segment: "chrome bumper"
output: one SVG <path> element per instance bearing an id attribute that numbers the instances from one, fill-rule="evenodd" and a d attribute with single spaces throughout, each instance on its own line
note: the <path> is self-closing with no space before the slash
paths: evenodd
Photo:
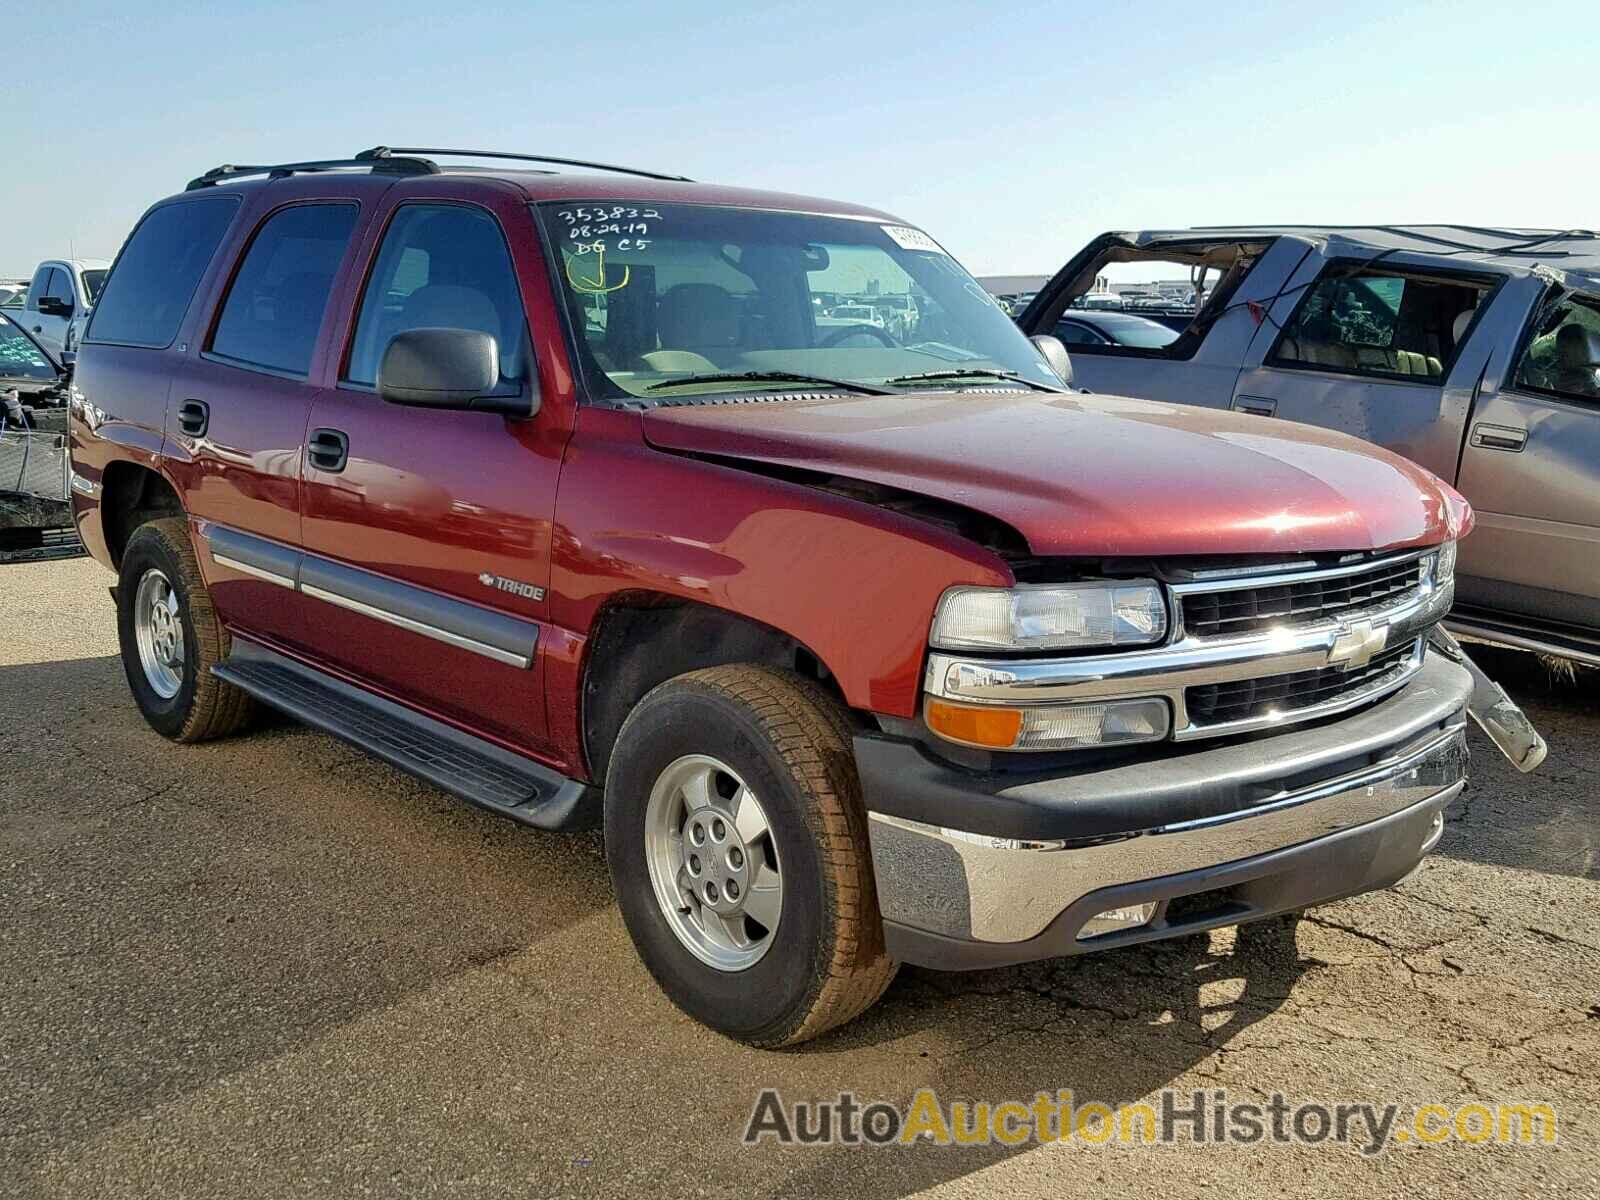
<path id="1" fill-rule="evenodd" d="M 1017 943 L 1034 939 L 1091 893 L 1233 863 L 1292 847 L 1312 845 L 1415 810 L 1427 820 L 1411 823 L 1399 854 L 1404 873 L 1432 848 L 1442 827 L 1437 813 L 1464 785 L 1468 756 L 1463 722 L 1455 721 L 1368 767 L 1277 796 L 1243 810 L 1087 841 L 1020 841 L 935 826 L 879 812 L 869 812 L 869 828 L 879 902 L 886 923 L 966 942 Z M 1343 891 L 1330 880 L 1322 900 L 1362 889 L 1349 880 Z"/>
<path id="2" fill-rule="evenodd" d="M 1153 697 L 1165 698 L 1172 706 L 1173 740 L 1223 736 L 1298 723 L 1348 711 L 1398 690 L 1420 670 L 1424 660 L 1424 634 L 1442 619 L 1453 603 L 1453 583 L 1423 585 L 1400 602 L 1301 625 L 1290 625 L 1246 635 L 1199 638 L 1177 630 L 1173 642 L 1146 650 L 1047 660 L 987 659 L 937 652 L 930 655 L 924 683 L 928 695 L 960 703 L 1014 706 Z M 1392 671 L 1321 703 L 1239 720 L 1201 724 L 1190 719 L 1186 696 L 1188 688 L 1331 668 L 1363 665 L 1377 650 L 1398 645 L 1408 638 L 1416 642 L 1412 655 Z"/>

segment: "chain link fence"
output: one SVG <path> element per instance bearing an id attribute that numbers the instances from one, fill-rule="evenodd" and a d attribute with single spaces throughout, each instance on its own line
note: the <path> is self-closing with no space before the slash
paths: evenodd
<path id="1" fill-rule="evenodd" d="M 17 431 L 0 432 L 0 493 L 11 492 L 52 501 L 66 501 L 69 496 L 69 469 L 66 434 Z"/>

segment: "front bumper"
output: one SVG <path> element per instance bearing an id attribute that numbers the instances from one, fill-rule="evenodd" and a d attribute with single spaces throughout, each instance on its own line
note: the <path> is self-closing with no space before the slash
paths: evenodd
<path id="1" fill-rule="evenodd" d="M 916 743 L 873 735 L 857 736 L 856 753 L 867 806 L 879 902 L 890 952 L 906 961 L 947 969 L 985 967 L 1071 954 L 1243 921 L 1390 885 L 1414 869 L 1442 832 L 1442 810 L 1464 785 L 1467 761 L 1463 711 L 1473 683 L 1464 668 L 1432 654 L 1408 686 L 1364 711 L 1331 723 L 1230 744 L 1072 772 L 1012 774 L 967 771 L 937 759 Z M 1154 903 L 1154 915 L 1138 927 L 1086 938 L 1085 927 L 1097 913 Z"/>

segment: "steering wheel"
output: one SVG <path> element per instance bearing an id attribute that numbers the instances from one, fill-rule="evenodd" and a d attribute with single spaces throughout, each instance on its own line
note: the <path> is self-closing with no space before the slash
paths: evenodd
<path id="1" fill-rule="evenodd" d="M 877 338 L 886 346 L 899 349 L 899 343 L 881 327 L 865 324 L 842 327 L 821 339 L 818 344 L 820 348 L 832 348 L 847 338 L 861 334 L 869 334 Z"/>

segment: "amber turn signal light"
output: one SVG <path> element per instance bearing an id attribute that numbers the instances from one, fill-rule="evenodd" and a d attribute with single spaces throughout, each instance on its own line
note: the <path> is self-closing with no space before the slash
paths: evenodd
<path id="1" fill-rule="evenodd" d="M 1024 714 L 1018 709 L 994 707 L 972 707 L 953 704 L 939 699 L 928 699 L 925 708 L 925 721 L 934 733 L 956 742 L 998 749 L 1006 749 L 1015 746 L 1022 729 Z"/>

